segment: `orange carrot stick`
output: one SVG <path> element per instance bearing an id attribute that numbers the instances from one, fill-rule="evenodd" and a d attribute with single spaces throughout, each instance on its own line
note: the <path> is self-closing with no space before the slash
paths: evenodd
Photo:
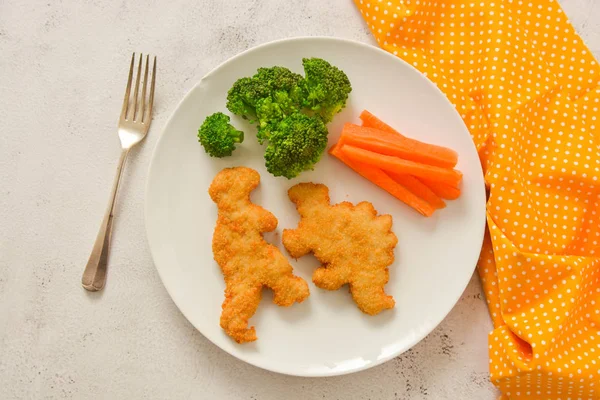
<path id="1" fill-rule="evenodd" d="M 427 179 L 453 186 L 458 186 L 463 177 L 460 171 L 432 166 L 402 159 L 397 157 L 383 155 L 356 147 L 344 144 L 340 151 L 344 153 L 352 161 L 367 164 L 388 171 L 400 174 L 405 174 Z"/>
<path id="2" fill-rule="evenodd" d="M 373 128 L 392 133 L 401 134 L 371 113 L 367 110 L 363 110 L 359 118 L 363 121 L 363 126 Z"/>
<path id="3" fill-rule="evenodd" d="M 454 167 L 458 160 L 458 156 L 455 151 L 441 146 L 437 146 L 421 142 L 417 140 L 408 138 L 403 135 L 368 111 L 365 110 L 361 113 L 360 118 L 363 123 L 363 127 L 371 128 L 394 134 L 412 143 L 413 147 L 418 148 L 425 146 L 430 148 L 430 151 L 435 151 L 439 156 L 444 158 L 449 165 L 440 165 L 438 166 Z"/>
<path id="4" fill-rule="evenodd" d="M 439 209 L 445 208 L 446 206 L 445 202 L 437 195 L 425 184 L 418 179 L 413 176 L 409 175 L 402 175 L 387 171 L 387 174 L 395 181 L 399 183 L 407 189 L 433 206 L 434 208 Z"/>
<path id="5" fill-rule="evenodd" d="M 328 152 L 337 158 L 356 172 L 365 178 L 389 193 L 398 199 L 416 210 L 424 216 L 431 216 L 435 210 L 431 205 L 411 192 L 388 176 L 385 172 L 378 168 L 361 163 L 352 161 L 340 150 L 339 145 L 335 145 Z"/>
<path id="6" fill-rule="evenodd" d="M 399 135 L 382 131 L 372 128 L 362 127 L 352 124 L 345 124 L 340 140 L 347 144 L 358 147 L 381 154 L 399 157 L 405 159 L 430 165 L 447 168 L 453 168 L 456 164 L 456 160 L 455 153 L 451 150 L 438 146 L 427 144 L 403 137 Z"/>
<path id="7" fill-rule="evenodd" d="M 443 199 L 454 200 L 460 196 L 461 192 L 459 188 L 446 185 L 445 184 L 433 181 L 428 181 L 424 179 L 419 179 L 424 183 L 438 196 Z M 369 127 L 403 136 L 392 127 L 388 125 L 366 109 L 359 115 L 364 127 Z M 385 152 L 380 154 L 386 154 Z M 450 166 L 454 168 L 454 165 Z"/>
<path id="8" fill-rule="evenodd" d="M 452 186 L 447 185 L 439 182 L 428 180 L 420 178 L 423 183 L 431 189 L 431 191 L 441 198 L 449 200 L 455 200 L 460 196 L 461 192 L 459 188 Z"/>

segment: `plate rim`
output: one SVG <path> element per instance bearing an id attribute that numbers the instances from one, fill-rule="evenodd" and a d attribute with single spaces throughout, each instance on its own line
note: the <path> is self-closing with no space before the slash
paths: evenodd
<path id="1" fill-rule="evenodd" d="M 377 366 L 397 357 L 409 350 L 428 336 L 444 321 L 457 304 L 470 282 L 476 269 L 479 252 L 475 258 L 470 278 L 463 284 L 462 288 L 454 300 L 447 302 L 449 308 L 439 320 L 431 320 L 428 328 L 423 330 L 422 333 L 406 341 L 404 348 L 378 359 L 360 366 L 338 371 L 316 372 L 295 372 L 285 371 L 265 365 L 258 364 L 222 347 L 208 335 L 194 325 L 179 305 L 172 293 L 174 289 L 170 287 L 157 263 L 156 247 L 151 244 L 149 228 L 149 197 L 151 176 L 159 148 L 165 137 L 166 132 L 179 109 L 199 86 L 216 71 L 251 52 L 288 42 L 314 41 L 331 42 L 341 42 L 376 51 L 403 64 L 422 76 L 433 89 L 443 96 L 458 116 L 467 133 L 470 133 L 464 121 L 452 103 L 441 89 L 424 74 L 411 64 L 401 58 L 374 45 L 351 39 L 323 35 L 318 36 L 297 36 L 273 40 L 251 47 L 228 58 L 214 67 L 191 87 L 172 110 L 160 133 L 152 151 L 148 168 L 144 193 L 144 220 L 146 239 L 154 266 L 167 293 L 179 311 L 194 328 L 199 333 L 222 351 L 241 361 L 264 370 L 288 376 L 307 377 L 313 378 L 338 376 L 351 374 Z M 480 240 L 477 247 L 481 249 L 483 245 L 487 220 L 485 185 L 483 170 L 479 163 L 477 170 L 480 180 L 480 189 L 483 193 L 483 216 L 481 224 L 478 229 Z M 475 144 L 471 141 L 474 152 L 478 153 Z"/>

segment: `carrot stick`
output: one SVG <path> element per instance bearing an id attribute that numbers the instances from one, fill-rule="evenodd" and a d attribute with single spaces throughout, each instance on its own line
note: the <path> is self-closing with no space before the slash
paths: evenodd
<path id="1" fill-rule="evenodd" d="M 424 183 L 438 196 L 444 199 L 451 200 L 455 200 L 460 196 L 461 192 L 459 188 L 450 186 L 438 182 L 419 179 Z M 365 109 L 360 116 L 364 127 L 369 127 L 403 136 L 399 132 L 381 120 L 376 116 Z M 385 152 L 380 154 L 386 154 Z M 454 168 L 454 165 L 450 166 Z"/>
<path id="2" fill-rule="evenodd" d="M 373 183 L 425 216 L 431 216 L 435 210 L 432 205 L 417 196 L 401 185 L 396 182 L 380 169 L 358 162 L 351 161 L 340 149 L 339 144 L 332 147 L 328 152 L 337 158 L 349 167 L 362 176 Z"/>
<path id="3" fill-rule="evenodd" d="M 399 143 L 397 138 L 387 138 L 379 135 L 379 131 L 369 128 L 361 128 L 365 130 L 361 132 L 352 132 L 352 126 L 344 129 L 341 137 L 344 143 L 381 154 L 398 157 L 412 161 L 445 168 L 451 168 L 455 165 L 452 161 L 428 152 L 418 149 L 413 148 L 411 144 Z"/>
<path id="4" fill-rule="evenodd" d="M 429 189 L 438 196 L 444 199 L 451 200 L 455 200 L 460 196 L 461 192 L 459 188 L 451 186 L 438 182 L 424 179 L 420 178 L 420 179 L 425 185 L 429 187 Z"/>
<path id="5" fill-rule="evenodd" d="M 432 166 L 411 161 L 387 155 L 383 155 L 356 147 L 344 144 L 340 151 L 344 153 L 352 161 L 366 164 L 377 167 L 384 170 L 400 174 L 406 174 L 439 182 L 453 186 L 458 186 L 462 178 L 462 174 L 460 171 Z"/>
<path id="6" fill-rule="evenodd" d="M 393 133 L 373 128 L 346 123 L 342 131 L 342 136 L 344 143 L 382 154 L 398 157 L 413 161 L 446 168 L 453 168 L 457 162 L 457 154 L 453 150 L 443 147 L 425 143 L 412 139 L 407 138 L 397 133 Z"/>
<path id="7" fill-rule="evenodd" d="M 444 157 L 446 162 L 453 165 L 440 165 L 438 166 L 451 168 L 455 166 L 458 161 L 458 154 L 453 150 L 446 147 L 427 144 L 414 139 L 408 138 L 366 110 L 365 110 L 359 115 L 363 123 L 363 127 L 372 128 L 389 133 L 393 133 L 414 144 L 412 145 L 417 148 L 424 145 L 435 148 L 439 155 Z"/>
<path id="8" fill-rule="evenodd" d="M 390 126 L 368 111 L 365 110 L 361 112 L 360 118 L 363 122 L 363 126 L 373 128 L 392 133 L 396 133 L 400 135 L 400 133 Z"/>
<path id="9" fill-rule="evenodd" d="M 403 175 L 394 173 L 388 171 L 387 174 L 395 181 L 399 183 L 407 189 L 419 197 L 426 201 L 436 209 L 441 209 L 446 207 L 445 202 L 437 195 L 425 184 L 418 179 L 413 176 L 409 175 Z"/>

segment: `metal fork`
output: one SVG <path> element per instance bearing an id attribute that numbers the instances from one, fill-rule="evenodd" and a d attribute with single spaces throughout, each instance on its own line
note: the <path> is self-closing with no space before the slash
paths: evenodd
<path id="1" fill-rule="evenodd" d="M 141 97 L 138 97 L 143 60 L 144 55 L 140 54 L 137 69 L 137 76 L 132 100 L 130 96 L 136 56 L 133 52 L 123 104 L 118 126 L 118 133 L 122 149 L 108 206 L 99 231 L 92 251 L 82 277 L 82 286 L 89 291 L 99 291 L 104 287 L 106 280 L 108 256 L 112 226 L 114 217 L 113 212 L 117 193 L 123 169 L 129 150 L 144 139 L 147 134 L 152 118 L 152 109 L 154 97 L 156 74 L 156 57 L 153 58 L 152 76 L 147 104 L 146 99 L 150 57 L 146 55 Z"/>

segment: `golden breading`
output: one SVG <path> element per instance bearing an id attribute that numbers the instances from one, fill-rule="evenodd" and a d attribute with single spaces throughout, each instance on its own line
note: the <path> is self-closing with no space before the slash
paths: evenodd
<path id="1" fill-rule="evenodd" d="M 397 238 L 391 230 L 393 218 L 389 215 L 378 216 L 371 202 L 361 202 L 355 206 L 347 201 L 331 206 L 328 187 L 321 184 L 299 183 L 288 190 L 288 197 L 295 203 L 301 219 L 297 229 L 284 229 L 282 242 L 292 257 L 298 258 L 312 252 L 323 265 L 313 272 L 313 281 L 318 287 L 329 290 L 336 290 L 346 283 L 350 285 L 350 291 L 359 308 L 367 314 L 374 315 L 385 309 L 394 308 L 395 300 L 384 292 L 384 286 L 389 280 L 388 266 L 394 261 L 394 249 L 397 244 Z"/>
<path id="2" fill-rule="evenodd" d="M 266 242 L 261 233 L 273 231 L 277 225 L 277 218 L 267 210 L 250 202 L 250 192 L 258 186 L 261 177 L 256 171 L 245 167 L 225 168 L 216 175 L 209 189 L 209 194 L 218 207 L 218 217 L 212 244 L 214 258 L 222 270 L 226 284 L 225 295 L 220 322 L 221 327 L 234 339 L 239 343 L 253 341 L 257 338 L 254 326 L 248 329 L 248 321 L 255 312 L 261 299 L 262 286 L 267 286 L 274 291 L 274 303 L 281 306 L 289 306 L 296 302 L 302 302 L 309 294 L 308 284 L 301 278 L 293 275 L 292 267 L 284 255 L 274 246 Z"/>

